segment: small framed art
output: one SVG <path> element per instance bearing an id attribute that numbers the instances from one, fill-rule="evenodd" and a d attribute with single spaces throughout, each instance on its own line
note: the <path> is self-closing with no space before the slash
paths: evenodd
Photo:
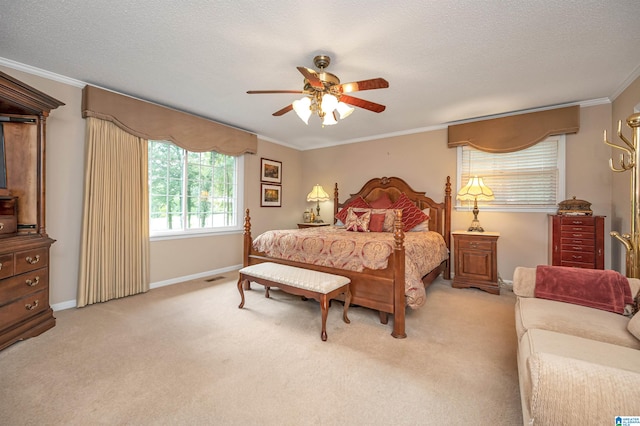
<path id="1" fill-rule="evenodd" d="M 261 207 L 281 207 L 282 187 L 279 185 L 275 185 L 263 183 L 261 185 Z"/>
<path id="2" fill-rule="evenodd" d="M 282 162 L 271 160 L 265 158 L 261 158 L 261 181 L 266 182 L 278 184 L 282 184 Z"/>

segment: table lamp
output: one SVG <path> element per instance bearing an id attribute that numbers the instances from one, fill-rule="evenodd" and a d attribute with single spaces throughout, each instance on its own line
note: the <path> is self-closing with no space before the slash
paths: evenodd
<path id="1" fill-rule="evenodd" d="M 314 222 L 317 223 L 324 223 L 320 218 L 320 212 L 319 201 L 329 201 L 329 196 L 320 184 L 316 184 L 313 188 L 311 192 L 307 196 L 307 201 L 310 202 L 314 201 L 318 203 L 316 209 L 317 213 Z"/>
<path id="2" fill-rule="evenodd" d="M 474 200 L 474 205 L 473 210 L 474 218 L 468 230 L 469 231 L 484 232 L 484 230 L 480 225 L 478 218 L 479 211 L 477 203 L 477 199 L 484 200 L 493 200 L 494 196 L 492 190 L 484 184 L 483 179 L 475 175 L 474 177 L 470 178 L 467 184 L 462 188 L 460 190 L 457 195 L 457 199 L 464 201 Z"/>

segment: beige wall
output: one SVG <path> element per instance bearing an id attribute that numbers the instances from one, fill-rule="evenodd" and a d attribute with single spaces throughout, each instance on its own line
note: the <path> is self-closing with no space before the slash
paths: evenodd
<path id="1" fill-rule="evenodd" d="M 629 233 L 631 220 L 630 189 L 631 175 L 633 171 L 619 173 L 612 173 L 611 200 L 612 206 L 612 229 L 621 233 Z M 612 102 L 612 119 L 607 128 L 609 141 L 618 144 L 624 143 L 613 133 L 617 131 L 618 120 L 623 122 L 622 132 L 630 141 L 632 134 L 630 128 L 626 126 L 626 119 L 635 112 L 634 108 L 640 108 L 640 77 L 633 82 Z M 624 273 L 626 269 L 625 264 L 626 251 L 620 242 L 612 240 L 611 252 L 613 261 L 612 268 Z M 610 154 L 617 163 L 621 151 L 611 148 Z"/>
<path id="2" fill-rule="evenodd" d="M 446 128 L 432 131 L 303 152 L 259 138 L 257 154 L 245 157 L 245 207 L 251 209 L 253 236 L 269 229 L 294 227 L 301 221 L 303 211 L 315 205 L 306 201 L 306 195 L 315 183 L 320 183 L 332 195 L 335 181 L 340 185 L 341 200 L 359 189 L 371 177 L 401 176 L 417 190 L 423 190 L 435 198 L 443 198 L 445 177 L 450 174 L 455 189 L 456 152 L 446 147 Z M 67 105 L 53 111 L 48 121 L 47 160 L 47 231 L 56 241 L 51 250 L 51 304 L 65 307 L 75 300 L 79 267 L 84 169 L 84 121 L 81 117 L 81 86 L 70 80 L 63 82 L 0 66 L 2 71 L 62 101 Z M 612 176 L 607 164 L 609 150 L 601 141 L 603 128 L 609 129 L 618 116 L 628 116 L 640 98 L 640 82 L 636 81 L 615 101 L 613 118 L 610 105 L 595 106 L 581 109 L 581 133 L 567 137 L 567 196 L 573 195 L 592 201 L 595 213 L 623 221 L 620 212 L 628 214 L 628 177 Z M 234 267 L 241 264 L 242 236 L 238 233 L 223 236 L 156 241 L 151 244 L 151 282 L 157 283 Z M 499 270 L 503 279 L 511 279 L 515 266 L 545 263 L 547 258 L 547 219 L 545 214 L 502 213 L 481 211 L 480 218 L 485 229 L 502 232 L 498 247 Z M 262 157 L 283 162 L 282 208 L 260 208 L 260 161 Z M 471 212 L 452 212 L 452 229 L 466 228 L 471 219 Z M 327 221 L 332 218 L 333 202 L 321 203 L 321 215 Z M 612 183 L 614 196 L 614 216 L 610 206 Z M 607 245 L 607 268 L 610 264 L 610 241 Z M 628 222 L 614 229 L 628 227 Z"/>

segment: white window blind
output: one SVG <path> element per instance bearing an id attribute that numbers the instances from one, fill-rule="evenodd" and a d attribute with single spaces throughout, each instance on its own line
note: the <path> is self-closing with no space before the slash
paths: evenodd
<path id="1" fill-rule="evenodd" d="M 491 201 L 478 201 L 478 205 L 483 205 L 485 210 L 518 211 L 536 211 L 553 212 L 557 210 L 557 202 L 564 200 L 565 148 L 565 135 L 550 137 L 526 149 L 509 153 L 488 153 L 465 145 L 458 148 L 458 190 L 467 183 L 470 177 L 477 176 L 482 177 L 486 185 L 493 190 L 495 199 Z M 469 203 L 457 201 L 457 207 L 468 207 Z"/>

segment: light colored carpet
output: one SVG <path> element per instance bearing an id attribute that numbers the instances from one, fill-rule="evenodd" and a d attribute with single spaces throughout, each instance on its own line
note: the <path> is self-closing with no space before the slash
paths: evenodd
<path id="1" fill-rule="evenodd" d="M 334 302 L 327 321 L 328 341 L 320 341 L 320 305 L 273 289 L 271 299 L 264 298 L 263 287 L 253 284 L 253 291 L 246 293 L 245 309 L 237 309 L 240 299 L 235 284 L 238 273 L 227 273 L 222 281 L 196 280 L 152 290 L 145 294 L 56 313 L 57 326 L 38 337 L 18 343 L 0 352 L 0 425 L 50 424 L 55 425 L 117 424 L 142 425 L 267 425 L 416 425 L 522 425 L 517 375 L 513 292 L 497 296 L 473 289 L 454 289 L 441 277 L 428 289 L 426 306 L 407 312 L 407 339 L 391 338 L 391 325 L 380 325 L 377 312 L 353 306 L 349 311 L 351 324 L 342 323 L 342 304 Z"/>

